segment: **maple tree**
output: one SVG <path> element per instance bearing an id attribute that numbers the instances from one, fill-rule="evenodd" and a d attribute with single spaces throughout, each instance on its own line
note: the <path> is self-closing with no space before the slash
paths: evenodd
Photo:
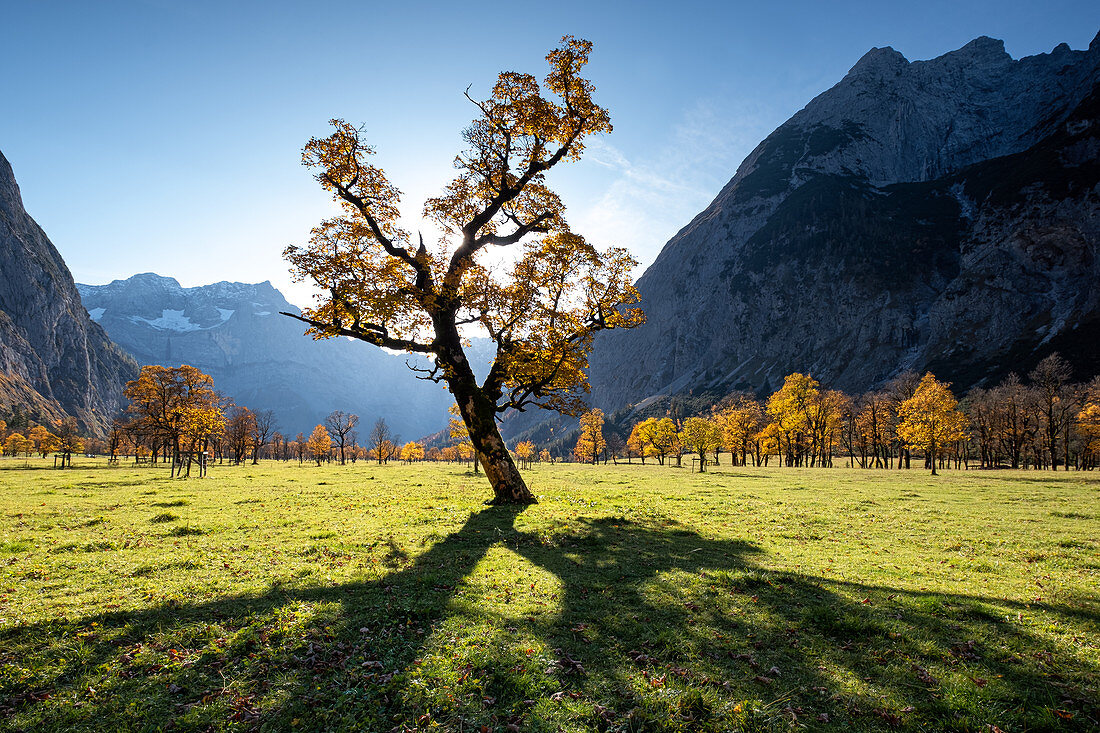
<path id="1" fill-rule="evenodd" d="M 199 448 L 203 450 L 213 435 L 224 429 L 224 419 L 221 406 L 210 376 L 189 365 L 172 368 L 156 365 L 142 366 L 138 379 L 128 382 L 123 392 L 130 401 L 128 411 L 135 416 L 131 424 L 135 431 L 152 436 L 157 441 L 167 443 L 172 451 L 172 465 L 170 475 L 183 475 L 182 455 L 185 448 L 188 456 L 187 471 L 189 475 L 192 454 Z"/>
<path id="2" fill-rule="evenodd" d="M 35 425 L 30 430 L 27 436 L 34 444 L 35 450 L 42 458 L 46 457 L 48 453 L 56 449 L 60 444 L 59 439 L 46 428 L 40 425 Z"/>
<path id="3" fill-rule="evenodd" d="M 395 439 L 384 418 L 379 418 L 375 423 L 368 438 L 368 443 L 371 452 L 379 465 L 387 461 L 392 456 L 395 449 Z"/>
<path id="4" fill-rule="evenodd" d="M 595 465 L 601 452 L 606 448 L 606 442 L 603 434 L 604 414 L 599 408 L 586 412 L 580 419 L 581 432 L 574 450 L 574 454 L 580 462 L 591 461 Z"/>
<path id="5" fill-rule="evenodd" d="M 224 431 L 225 446 L 231 454 L 233 463 L 240 464 L 244 462 L 249 448 L 254 442 L 257 429 L 256 415 L 253 411 L 243 406 L 233 405 L 228 408 Z"/>
<path id="6" fill-rule="evenodd" d="M 1050 460 L 1051 470 L 1057 470 L 1058 460 L 1058 445 L 1061 438 L 1063 448 L 1064 464 L 1068 471 L 1069 465 L 1069 445 L 1068 432 L 1078 405 L 1069 384 L 1072 371 L 1068 362 L 1055 352 L 1043 359 L 1029 375 L 1040 410 L 1042 421 L 1042 435 Z"/>
<path id="7" fill-rule="evenodd" d="M 407 463 L 415 461 L 423 460 L 425 455 L 424 447 L 420 443 L 414 442 L 408 442 L 400 449 L 399 458 Z"/>
<path id="8" fill-rule="evenodd" d="M 697 454 L 700 461 L 700 473 L 705 472 L 706 458 L 707 453 L 715 450 L 722 445 L 722 431 L 717 422 L 703 417 L 690 417 L 685 420 L 679 435 L 680 442 L 689 449 Z"/>
<path id="9" fill-rule="evenodd" d="M 643 455 L 650 455 L 658 458 L 659 462 L 663 465 L 665 456 L 678 451 L 680 446 L 678 433 L 675 422 L 669 417 L 663 418 L 648 418 L 637 424 L 631 434 L 631 439 L 636 438 L 641 443 Z"/>
<path id="10" fill-rule="evenodd" d="M 341 410 L 335 410 L 327 416 L 324 423 L 334 441 L 336 441 L 340 457 L 340 465 L 346 465 L 345 449 L 350 435 L 359 422 L 359 415 L 352 413 L 347 413 Z"/>
<path id="11" fill-rule="evenodd" d="M 24 452 L 29 456 L 30 452 L 34 446 L 33 441 L 17 432 L 13 432 L 7 436 L 4 444 L 5 452 L 12 457 L 16 457 L 20 452 Z"/>
<path id="12" fill-rule="evenodd" d="M 748 395 L 741 394 L 735 397 L 733 403 L 716 413 L 716 422 L 721 431 L 721 442 L 731 451 L 731 461 L 736 465 L 746 465 L 747 457 L 755 454 L 753 450 L 757 433 L 761 430 L 765 422 L 763 409 L 759 402 Z"/>
<path id="13" fill-rule="evenodd" d="M 324 425 L 318 424 L 305 444 L 305 452 L 316 461 L 316 465 L 320 466 L 322 462 L 328 455 L 331 449 L 331 438 Z"/>
<path id="14" fill-rule="evenodd" d="M 480 114 L 462 134 L 468 147 L 454 161 L 458 174 L 440 196 L 427 200 L 422 213 L 444 231 L 439 242 L 429 247 L 398 226 L 400 192 L 370 160 L 374 152 L 360 129 L 342 120 L 332 120 L 333 134 L 307 142 L 302 162 L 316 170 L 316 178 L 341 206 L 344 214 L 316 226 L 307 245 L 288 247 L 284 253 L 299 280 L 311 280 L 324 291 L 315 307 L 290 316 L 306 322 L 316 338 L 349 336 L 386 348 L 432 356 L 435 365 L 420 376 L 445 383 L 453 394 L 474 449 L 494 490 L 493 503 L 534 503 L 495 422 L 502 411 L 536 406 L 575 415 L 583 409 L 587 361 L 594 334 L 603 329 L 634 327 L 644 320 L 638 308 L 624 308 L 639 299 L 629 277 L 635 262 L 623 248 L 600 251 L 568 228 L 562 201 L 547 184 L 545 174 L 560 163 L 579 159 L 589 135 L 612 131 L 609 114 L 592 100 L 593 85 L 580 75 L 591 51 L 591 43 L 568 36 L 547 57 L 550 69 L 541 88 L 534 75 L 501 72 L 488 100 L 473 101 Z M 465 354 L 460 328 L 478 326 L 496 345 L 488 375 L 479 383 Z M 521 249 L 510 268 L 492 269 L 482 253 L 504 247 Z"/>
<path id="15" fill-rule="evenodd" d="M 528 468 L 531 462 L 536 455 L 534 443 L 530 441 L 521 441 L 516 445 L 515 452 L 516 456 L 520 461 L 523 468 Z"/>
<path id="16" fill-rule="evenodd" d="M 922 377 L 914 395 L 897 408 L 900 420 L 897 427 L 897 435 L 908 447 L 924 450 L 928 456 L 932 475 L 936 475 L 936 459 L 941 448 L 951 442 L 967 439 L 967 418 L 958 408 L 958 402 L 946 384 L 939 381 L 929 372 Z"/>

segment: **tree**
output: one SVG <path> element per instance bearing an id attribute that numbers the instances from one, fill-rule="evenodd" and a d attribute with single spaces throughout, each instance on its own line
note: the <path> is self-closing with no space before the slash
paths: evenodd
<path id="1" fill-rule="evenodd" d="M 57 437 L 51 433 L 48 429 L 40 425 L 36 425 L 30 429 L 27 436 L 33 443 L 35 447 L 34 449 L 42 458 L 46 458 L 47 454 L 52 451 L 56 450 L 60 443 Z"/>
<path id="2" fill-rule="evenodd" d="M 787 466 L 802 465 L 807 456 L 810 446 L 808 440 L 811 430 L 810 416 L 812 405 L 820 396 L 819 383 L 809 375 L 795 372 L 787 376 L 782 387 L 770 396 L 767 401 L 766 410 L 778 426 L 778 436 L 780 440 L 780 455 L 785 453 Z"/>
<path id="3" fill-rule="evenodd" d="M 939 382 L 929 371 L 921 379 L 913 396 L 902 403 L 898 409 L 900 421 L 897 428 L 898 435 L 908 447 L 924 450 L 929 457 L 932 475 L 936 475 L 936 460 L 941 447 L 958 440 L 964 440 L 967 436 L 967 423 L 965 415 L 958 409 L 958 402 L 945 383 Z"/>
<path id="4" fill-rule="evenodd" d="M 213 379 L 194 367 L 188 365 L 172 368 L 155 365 L 142 366 L 138 379 L 127 383 L 123 394 L 131 401 L 128 411 L 136 417 L 131 424 L 136 430 L 149 436 L 157 443 L 165 443 L 172 449 L 172 467 L 170 475 L 182 475 L 181 451 L 187 428 L 213 424 L 221 413 L 219 399 L 213 388 Z M 204 412 L 210 413 L 205 416 L 199 414 Z"/>
<path id="5" fill-rule="evenodd" d="M 679 438 L 675 423 L 668 417 L 659 419 L 655 418 L 648 418 L 635 426 L 632 437 L 636 435 L 643 448 L 643 455 L 652 455 L 657 457 L 659 461 L 663 466 L 665 456 L 679 449 Z"/>
<path id="6" fill-rule="evenodd" d="M 581 432 L 574 450 L 579 461 L 583 462 L 590 459 L 594 466 L 598 461 L 599 454 L 606 448 L 606 442 L 603 435 L 604 413 L 598 408 L 586 412 L 580 419 Z"/>
<path id="7" fill-rule="evenodd" d="M 425 453 L 423 445 L 416 442 L 408 442 L 401 448 L 399 456 L 401 460 L 405 461 L 407 464 L 416 461 L 423 460 Z"/>
<path id="8" fill-rule="evenodd" d="M 313 458 L 319 467 L 323 460 L 328 456 L 331 449 L 331 439 L 329 434 L 325 427 L 319 424 L 315 428 L 306 444 L 306 453 Z"/>
<path id="9" fill-rule="evenodd" d="M 252 444 L 253 456 L 252 464 L 257 465 L 262 448 L 272 440 L 272 434 L 275 430 L 277 425 L 273 409 L 254 411 L 255 427 Z"/>
<path id="10" fill-rule="evenodd" d="M 917 373 L 911 370 L 907 370 L 894 377 L 885 387 L 889 411 L 888 430 L 892 441 L 897 445 L 898 461 L 897 469 L 910 468 L 910 456 L 909 449 L 904 443 L 896 431 L 897 423 L 900 419 L 899 414 L 900 405 L 913 396 L 920 383 L 921 379 Z"/>
<path id="11" fill-rule="evenodd" d="M 464 460 L 473 460 L 473 470 L 475 474 L 479 472 L 479 458 L 473 447 L 466 424 L 462 418 L 457 405 L 451 405 L 449 411 L 452 416 L 449 420 L 449 436 L 457 442 L 456 448 L 457 454 Z"/>
<path id="12" fill-rule="evenodd" d="M 721 445 L 722 437 L 722 431 L 716 422 L 702 417 L 689 417 L 684 422 L 683 428 L 678 436 L 682 444 L 697 454 L 700 461 L 700 473 L 705 472 L 706 454 L 714 450 Z"/>
<path id="13" fill-rule="evenodd" d="M 358 424 L 359 416 L 353 413 L 346 413 L 340 410 L 335 410 L 325 418 L 325 425 L 333 439 L 336 443 L 339 451 L 341 465 L 345 465 L 345 447 L 349 435 Z"/>
<path id="14" fill-rule="evenodd" d="M 379 465 L 388 460 L 391 454 L 390 448 L 397 440 L 392 434 L 388 426 L 383 418 L 379 418 L 375 423 L 368 438 L 368 445 L 373 453 Z"/>
<path id="15" fill-rule="evenodd" d="M 233 405 L 228 408 L 228 417 L 225 424 L 225 444 L 232 456 L 233 463 L 240 465 L 245 460 L 249 447 L 253 445 L 257 428 L 256 414 L 246 407 Z"/>
<path id="16" fill-rule="evenodd" d="M 639 456 L 644 466 L 646 453 L 646 444 L 642 434 L 645 429 L 642 427 L 643 423 L 637 423 L 633 427 L 626 444 L 628 463 L 632 456 Z"/>
<path id="17" fill-rule="evenodd" d="M 731 462 L 735 465 L 746 465 L 747 457 L 751 454 L 755 457 L 753 450 L 755 437 L 764 424 L 763 407 L 749 394 L 734 395 L 732 404 L 721 410 L 716 417 L 722 434 L 720 441 L 731 451 Z"/>
<path id="18" fill-rule="evenodd" d="M 606 438 L 606 452 L 610 456 L 613 463 L 617 464 L 617 459 L 623 455 L 626 448 L 626 444 L 619 433 L 611 431 Z"/>
<path id="19" fill-rule="evenodd" d="M 1051 469 L 1056 471 L 1058 462 L 1058 440 L 1065 434 L 1077 411 L 1078 404 L 1072 391 L 1069 387 L 1071 372 L 1070 365 L 1055 351 L 1042 360 L 1028 376 L 1032 383 L 1041 412 L 1043 437 L 1050 460 Z M 1066 471 L 1069 467 L 1069 442 L 1067 438 L 1063 444 Z"/>
<path id="20" fill-rule="evenodd" d="M 303 433 L 299 432 L 292 444 L 294 454 L 297 456 L 300 465 L 302 465 L 304 456 L 307 451 L 307 440 Z"/>
<path id="21" fill-rule="evenodd" d="M 288 247 L 284 253 L 299 280 L 311 280 L 324 292 L 315 307 L 291 316 L 308 324 L 315 338 L 346 336 L 391 349 L 432 356 L 435 366 L 420 376 L 448 384 L 494 492 L 493 503 L 535 503 L 499 434 L 496 419 L 502 411 L 536 406 L 576 415 L 583 407 L 582 395 L 588 388 L 585 371 L 594 333 L 605 329 L 634 327 L 643 321 L 640 310 L 623 307 L 639 300 L 629 276 L 635 262 L 623 248 L 601 252 L 568 228 L 561 199 L 546 185 L 545 174 L 561 162 L 579 159 L 587 136 L 612 130 L 608 114 L 592 100 L 592 84 L 579 75 L 588 60 L 591 43 L 567 36 L 547 57 L 551 69 L 543 84 L 551 94 L 545 97 L 533 75 L 502 72 L 488 100 L 474 102 L 480 114 L 463 133 L 468 148 L 454 160 L 459 173 L 439 197 L 427 200 L 423 214 L 443 228 L 444 238 L 429 250 L 420 237 L 419 246 L 398 226 L 400 193 L 370 160 L 374 152 L 359 129 L 341 120 L 332 120 L 333 134 L 308 141 L 302 159 L 343 209 L 343 217 L 326 220 L 314 229 L 308 245 Z M 463 348 L 459 327 L 477 324 L 495 344 L 495 356 L 484 380 L 479 385 Z M 486 248 L 519 247 L 523 250 L 509 269 L 490 270 L 481 254 Z"/>
<path id="22" fill-rule="evenodd" d="M 524 469 L 529 468 L 531 462 L 534 458 L 536 454 L 534 444 L 530 441 L 521 441 L 516 445 L 515 452 L 516 456 L 520 461 L 521 465 Z"/>
<path id="23" fill-rule="evenodd" d="M 6 439 L 4 444 L 5 452 L 12 457 L 16 457 L 21 452 L 30 453 L 34 446 L 33 441 L 17 432 L 12 432 Z"/>
<path id="24" fill-rule="evenodd" d="M 1097 465 L 1097 460 L 1100 456 L 1100 376 L 1096 376 L 1083 390 L 1081 409 L 1076 416 L 1076 428 L 1082 440 L 1080 451 L 1080 468 L 1091 468 Z"/>

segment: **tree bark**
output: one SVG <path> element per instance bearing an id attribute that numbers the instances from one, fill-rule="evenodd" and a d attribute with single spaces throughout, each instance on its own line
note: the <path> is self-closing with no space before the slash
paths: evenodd
<path id="1" fill-rule="evenodd" d="M 463 394 L 455 392 L 456 401 L 471 438 L 476 457 L 480 462 L 493 489 L 494 496 L 490 503 L 496 505 L 506 504 L 525 505 L 538 503 L 526 485 L 507 448 L 497 426 L 495 418 L 496 412 L 494 404 L 475 391 Z"/>
<path id="2" fill-rule="evenodd" d="M 499 396 L 495 391 L 480 388 L 461 347 L 456 328 L 452 326 L 443 333 L 448 347 L 443 349 L 440 357 L 448 366 L 448 383 L 466 427 L 475 453 L 474 460 L 480 462 L 493 489 L 494 497 L 489 503 L 495 505 L 528 505 L 538 503 L 526 485 L 501 436 L 496 421 L 496 401 Z M 442 330 L 437 327 L 437 336 Z"/>

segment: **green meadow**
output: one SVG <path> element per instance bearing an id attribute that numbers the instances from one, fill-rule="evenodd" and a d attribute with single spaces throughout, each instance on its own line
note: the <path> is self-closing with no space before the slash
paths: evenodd
<path id="1" fill-rule="evenodd" d="M 525 474 L 540 503 L 522 510 L 482 505 L 491 492 L 484 478 L 455 465 L 213 466 L 208 479 L 170 480 L 162 469 L 109 468 L 92 459 L 63 472 L 32 460 L 0 460 L 0 730 L 727 731 L 835 730 L 1088 731 L 1100 726 L 1100 473 L 855 471 L 850 469 L 716 468 L 708 475 L 652 465 L 537 465 Z"/>

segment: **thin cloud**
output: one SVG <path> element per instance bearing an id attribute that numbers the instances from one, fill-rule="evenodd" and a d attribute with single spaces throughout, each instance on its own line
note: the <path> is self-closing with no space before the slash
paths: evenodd
<path id="1" fill-rule="evenodd" d="M 666 143 L 649 156 L 631 157 L 604 139 L 591 140 L 586 151 L 586 160 L 618 173 L 602 195 L 587 207 L 574 207 L 576 225 L 589 239 L 602 245 L 613 244 L 631 249 L 644 267 L 653 261 L 667 240 L 709 204 L 733 174 L 738 164 L 775 125 L 775 113 L 762 106 L 718 104 L 710 100 L 701 100 L 682 117 L 672 130 Z"/>

